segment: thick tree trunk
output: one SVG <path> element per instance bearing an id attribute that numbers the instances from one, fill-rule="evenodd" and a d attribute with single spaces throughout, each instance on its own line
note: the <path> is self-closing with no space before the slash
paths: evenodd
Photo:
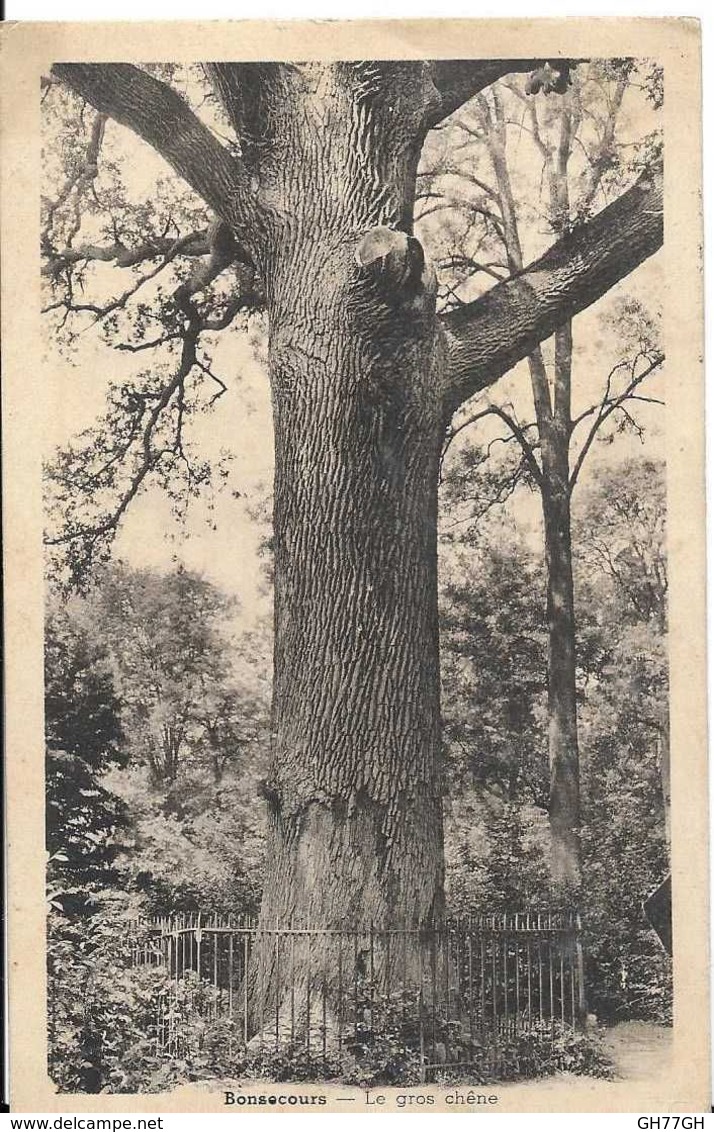
<path id="1" fill-rule="evenodd" d="M 321 927 L 373 923 L 421 925 L 441 911 L 443 863 L 439 760 L 440 733 L 436 554 L 438 462 L 443 432 L 443 412 L 437 390 L 439 344 L 433 296 L 418 244 L 397 233 L 409 228 L 423 95 L 409 88 L 423 81 L 418 68 L 369 64 L 283 68 L 274 78 L 280 115 L 271 119 L 271 154 L 290 146 L 290 166 L 267 161 L 260 166 L 261 182 L 272 209 L 263 268 L 270 319 L 270 364 L 275 424 L 275 662 L 267 869 L 261 919 L 266 928 L 298 921 Z M 395 249 L 376 259 L 362 241 L 375 227 L 387 241 L 394 235 Z"/>
<path id="2" fill-rule="evenodd" d="M 373 390 L 357 341 L 330 314 L 323 280 L 296 281 L 296 298 L 310 294 L 324 324 L 316 357 L 313 337 L 302 339 L 295 311 L 284 314 L 292 339 L 289 349 L 271 359 L 277 426 L 275 498 L 275 674 L 268 866 L 262 915 L 265 924 L 285 924 L 291 917 L 321 926 L 402 920 L 418 925 L 438 911 L 441 902 L 442 864 L 439 771 L 438 632 L 436 598 L 436 483 L 439 442 L 435 427 L 425 428 L 408 389 Z M 401 378 L 414 382 L 414 371 Z"/>

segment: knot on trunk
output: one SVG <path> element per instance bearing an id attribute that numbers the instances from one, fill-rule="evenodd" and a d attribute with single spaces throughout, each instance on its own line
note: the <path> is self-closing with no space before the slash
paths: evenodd
<path id="1" fill-rule="evenodd" d="M 433 268 L 427 259 L 420 241 L 413 236 L 384 226 L 378 226 L 368 231 L 359 241 L 355 253 L 355 260 L 362 273 L 372 280 L 386 296 L 398 300 L 417 300 L 421 298 L 432 298 L 436 291 L 436 278 Z"/>

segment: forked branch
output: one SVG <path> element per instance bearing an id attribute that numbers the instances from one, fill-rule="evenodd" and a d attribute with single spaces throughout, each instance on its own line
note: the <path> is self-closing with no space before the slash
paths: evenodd
<path id="1" fill-rule="evenodd" d="M 240 233 L 242 239 L 248 239 L 252 225 L 254 206 L 249 177 L 240 160 L 220 143 L 205 124 L 201 122 L 181 96 L 169 86 L 132 64 L 116 63 L 58 63 L 53 66 L 52 75 L 63 81 L 103 114 L 126 126 L 154 148 L 215 212 Z"/>

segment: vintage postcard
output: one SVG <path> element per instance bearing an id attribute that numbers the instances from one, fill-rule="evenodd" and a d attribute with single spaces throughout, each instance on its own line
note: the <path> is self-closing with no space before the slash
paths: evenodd
<path id="1" fill-rule="evenodd" d="M 1 34 L 3 471 L 11 1060 L 14 1111 L 365 1112 L 708 1111 L 710 1100 L 705 674 L 700 35 L 696 20 L 605 20 L 6 25 Z"/>

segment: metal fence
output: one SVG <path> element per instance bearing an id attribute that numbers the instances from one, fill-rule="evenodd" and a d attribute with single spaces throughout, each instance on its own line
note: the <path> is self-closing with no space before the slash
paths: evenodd
<path id="1" fill-rule="evenodd" d="M 494 1074 L 507 1058 L 511 1063 L 532 1036 L 545 1043 L 584 1021 L 585 1009 L 580 921 L 576 913 L 529 912 L 464 917 L 420 929 L 367 927 L 330 929 L 302 926 L 268 928 L 249 918 L 189 913 L 140 922 L 128 941 L 131 966 L 160 968 L 164 986 L 158 998 L 156 1044 L 168 1057 L 180 1050 L 186 1015 L 226 1022 L 226 1042 L 254 1053 L 300 1049 L 304 1059 L 317 1063 L 333 1056 L 357 1056 L 382 1041 L 417 1052 L 424 1081 L 439 1070 L 473 1065 Z"/>

